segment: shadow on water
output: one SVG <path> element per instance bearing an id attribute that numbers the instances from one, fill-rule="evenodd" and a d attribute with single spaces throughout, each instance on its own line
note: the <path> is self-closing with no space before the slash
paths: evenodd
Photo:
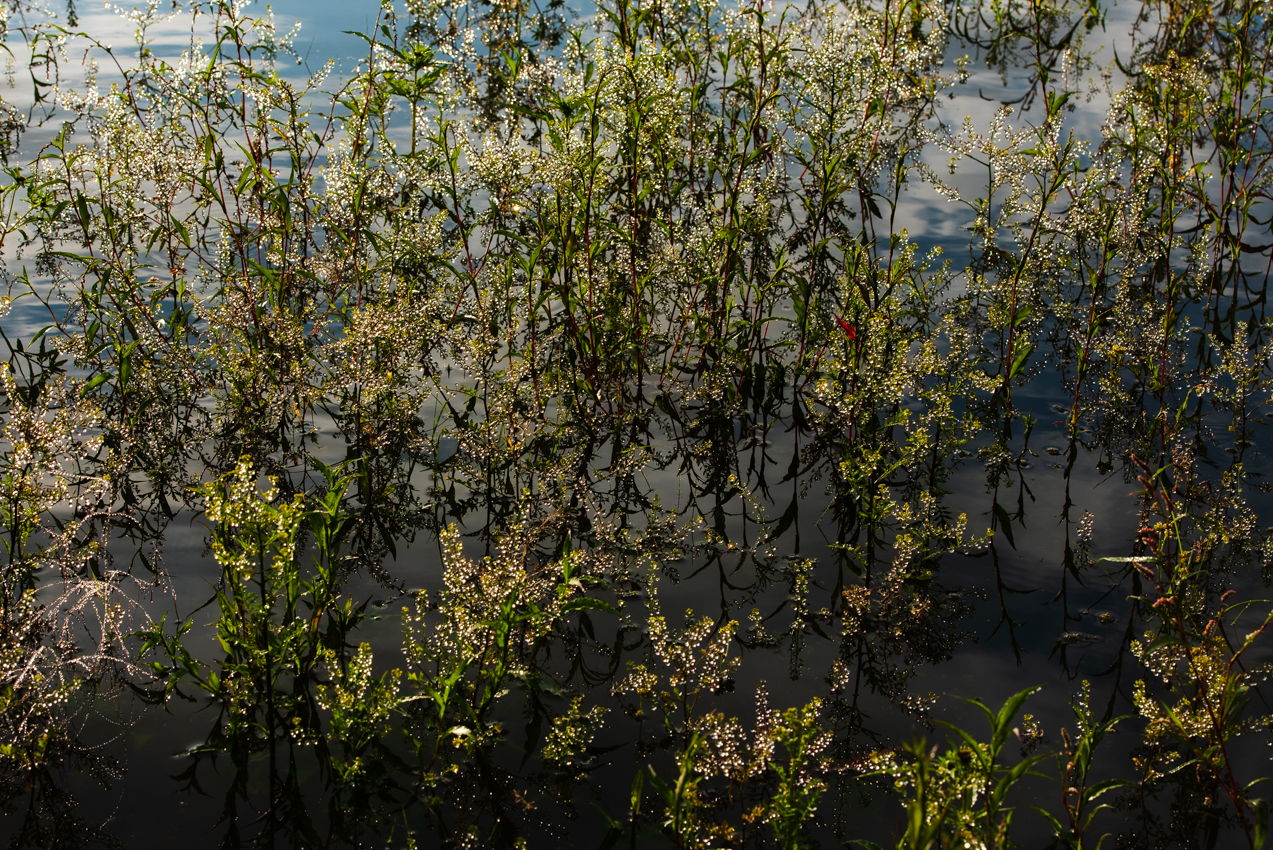
<path id="1" fill-rule="evenodd" d="M 30 162 L 5 145 L 4 235 L 31 263 L 11 265 L 0 511 L 0 797 L 8 846 L 697 846 L 1009 847 L 1083 847 L 1260 846 L 1268 819 L 1257 781 L 1268 768 L 1269 467 L 1260 450 L 1272 379 L 1264 301 L 1269 266 L 1268 21 L 1256 5 L 1144 6 L 1124 51 L 1100 4 L 811 4 L 805 9 L 623 2 L 577 28 L 561 3 L 385 6 L 366 40 L 371 57 L 342 79 L 299 82 L 269 72 L 290 48 L 270 20 L 220 4 L 192 9 L 195 57 L 146 47 L 171 22 L 157 7 L 136 14 L 132 61 L 76 34 L 103 67 L 80 79 L 60 52 L 63 30 L 15 6 L 7 28 L 36 73 L 30 134 L 62 127 Z M 1093 102 L 1107 111 L 1099 140 L 1062 131 L 1068 122 L 1093 124 Z M 946 93 L 978 115 L 959 129 L 942 110 Z M 1102 37 L 1119 59 L 1096 64 Z"/>

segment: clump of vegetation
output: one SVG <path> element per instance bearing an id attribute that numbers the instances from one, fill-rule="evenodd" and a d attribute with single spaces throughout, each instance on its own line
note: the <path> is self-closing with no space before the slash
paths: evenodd
<path id="1" fill-rule="evenodd" d="M 833 840 L 899 848 L 1002 847 L 1039 833 L 1066 847 L 1264 846 L 1268 819 L 1253 742 L 1268 744 L 1266 583 L 1273 577 L 1262 454 L 1273 377 L 1266 293 L 1271 264 L 1270 19 L 1261 0 L 1190 6 L 1145 2 L 1113 58 L 1101 3 L 821 0 L 798 4 L 613 0 L 585 20 L 563 5 L 420 0 L 382 4 L 362 62 L 299 73 L 292 38 L 243 2 L 122 10 L 135 43 L 112 49 L 88 16 L 2 3 L 7 54 L 31 79 L 0 104 L 0 238 L 8 263 L 0 331 L 10 353 L 0 373 L 0 796 L 18 845 L 112 840 L 81 817 L 60 774 L 84 768 L 107 780 L 117 769 L 91 747 L 95 711 L 136 697 L 157 713 L 191 702 L 210 728 L 185 757 L 184 783 L 221 798 L 217 838 L 227 846 L 533 846 L 595 840 L 604 846 L 811 847 Z M 974 638 L 1020 664 L 1042 634 L 1064 676 L 1085 679 L 1061 725 L 1018 714 L 1039 683 L 1012 681 L 1001 699 L 939 700 L 930 668 L 959 661 Z M 203 529 L 205 598 L 181 596 L 165 553 L 188 523 Z M 1122 502 L 1140 521 L 1120 531 L 1104 478 L 1139 484 Z M 1076 626 L 1087 617 L 1110 629 L 1098 670 L 1082 648 L 1106 639 Z M 964 708 L 990 721 L 988 740 L 955 721 Z M 1038 516 L 1041 486 L 1057 492 L 1059 516 Z M 179 52 L 164 40 L 176 21 L 189 30 Z M 973 88 L 995 105 L 965 118 Z M 375 624 L 400 615 L 400 639 Z"/>

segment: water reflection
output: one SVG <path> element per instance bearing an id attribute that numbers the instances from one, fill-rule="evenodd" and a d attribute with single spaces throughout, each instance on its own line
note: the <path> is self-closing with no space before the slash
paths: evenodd
<path id="1" fill-rule="evenodd" d="M 13 294 L 44 303 L 51 329 L 9 337 L 0 637 L 5 829 L 13 846 L 135 845 L 159 834 L 206 846 L 633 846 L 784 846 L 887 838 L 905 810 L 901 842 L 1003 846 L 1015 804 L 1014 836 L 1091 847 L 1090 817 L 1130 848 L 1252 839 L 1264 811 L 1249 784 L 1264 768 L 1235 742 L 1263 734 L 1266 603 L 1256 601 L 1271 555 L 1261 524 L 1268 373 L 1263 227 L 1267 113 L 1224 95 L 1230 70 L 1267 53 L 1266 24 L 1247 7 L 1186 19 L 1148 6 L 1100 141 L 1061 133 L 1083 73 L 1097 69 L 1081 39 L 1105 20 L 1101 6 L 936 7 L 790 11 L 801 41 L 763 11 L 623 5 L 606 10 L 607 46 L 570 43 L 561 8 L 415 6 L 381 18 L 379 56 L 335 102 L 347 139 L 304 112 L 319 93 L 249 73 L 206 93 L 172 67 L 143 62 L 126 83 L 135 105 L 81 104 L 96 159 L 53 147 L 78 184 L 43 184 L 23 245 L 52 284 L 15 272 Z M 958 85 L 947 34 L 1020 83 L 1010 101 L 1029 118 L 943 127 L 936 97 Z M 903 192 L 920 182 L 972 210 L 963 276 L 905 230 Z M 213 9 L 225 68 L 278 55 L 277 32 L 238 9 Z M 204 146 L 200 167 L 156 164 L 141 127 Z M 701 73 L 712 99 L 684 128 L 659 100 Z M 1016 768 L 1056 751 L 1060 803 Z M 123 150 L 150 182 L 120 189 L 98 166 Z M 142 705 L 116 741 L 90 706 Z M 786 77 L 747 88 L 748 73 L 719 68 L 706 43 L 765 78 L 772 60 Z M 480 13 L 481 55 L 466 40 L 462 10 Z M 922 157 L 952 156 L 949 186 Z M 641 59 L 653 43 L 668 47 L 663 71 Z M 1055 819 L 1024 822 L 1032 801 Z M 1118 804 L 1098 811 L 1092 786 Z"/>

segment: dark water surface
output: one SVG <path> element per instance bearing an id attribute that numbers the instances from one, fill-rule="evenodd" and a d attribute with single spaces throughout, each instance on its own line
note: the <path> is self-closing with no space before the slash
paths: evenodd
<path id="1" fill-rule="evenodd" d="M 1141 527 L 1158 523 L 1137 457 L 1177 478 L 1181 515 L 1226 518 L 1213 499 L 1230 473 L 1261 536 L 1273 512 L 1266 444 L 1269 367 L 1263 300 L 1267 245 L 1248 251 L 1244 294 L 1220 286 L 1179 296 L 1179 316 L 1253 352 L 1253 393 L 1240 404 L 1249 432 L 1237 438 L 1229 425 L 1239 417 L 1215 394 L 1232 384 L 1200 331 L 1180 331 L 1172 339 L 1175 374 L 1164 399 L 1141 379 L 1137 362 L 1108 370 L 1140 409 L 1094 401 L 1075 413 L 1073 327 L 1063 291 L 1031 331 L 1037 344 L 1007 403 L 991 389 L 952 398 L 956 411 L 981 418 L 965 444 L 940 444 L 881 484 L 902 503 L 920 505 L 929 494 L 941 523 L 967 515 L 965 533 L 891 573 L 902 519 L 869 520 L 870 488 L 852 483 L 856 432 L 878 409 L 847 428 L 822 401 L 816 367 L 793 377 L 788 352 L 765 351 L 733 367 L 726 391 L 699 394 L 693 375 L 673 390 L 616 381 L 632 415 L 606 418 L 585 438 L 580 425 L 542 426 L 514 460 L 487 460 L 515 438 L 478 437 L 454 405 L 484 379 L 435 362 L 440 388 L 417 413 L 426 439 L 402 448 L 390 442 L 372 461 L 390 469 L 396 508 L 357 527 L 364 549 L 339 590 L 368 615 L 345 638 L 341 667 L 361 642 L 371 645 L 376 676 L 405 665 L 402 619 L 424 589 L 436 603 L 445 585 L 440 531 L 455 523 L 467 559 L 492 555 L 509 529 L 523 528 L 535 563 L 556 568 L 569 546 L 611 559 L 589 592 L 606 605 L 565 615 L 530 657 L 535 674 L 506 681 L 482 721 L 497 731 L 476 752 L 460 756 L 469 728 L 455 718 L 428 760 L 389 723 L 366 756 L 374 782 L 335 789 L 329 754 L 286 732 L 251 746 L 222 736 L 223 703 L 192 686 L 156 705 L 162 686 L 127 664 L 71 697 L 73 743 L 60 758 L 10 780 L 0 834 L 12 846 L 234 847 L 392 846 L 444 846 L 617 847 L 673 846 L 651 781 L 643 780 L 644 814 L 632 810 L 634 776 L 675 778 L 690 728 L 656 720 L 655 704 L 620 691 L 631 664 L 651 659 L 650 604 L 678 629 L 687 610 L 735 633 L 726 644 L 737 670 L 699 695 L 697 708 L 755 727 L 758 688 L 779 711 L 821 699 L 820 722 L 833 736 L 819 771 L 826 788 L 801 840 L 828 849 L 861 837 L 887 845 L 905 809 L 888 779 L 870 775 L 869 757 L 923 735 L 940 747 L 962 745 L 938 720 L 988 735 L 973 698 L 995 709 L 1024 688 L 1043 686 L 1024 706 L 1044 735 L 1033 742 L 1023 718 L 1006 752 L 1053 752 L 1075 724 L 1071 703 L 1087 679 L 1096 716 L 1130 715 L 1101 747 L 1098 774 L 1141 781 L 1145 722 L 1134 703 L 1134 682 L 1147 676 L 1130 645 L 1154 627 L 1150 581 L 1123 557 L 1149 558 Z M 177 505 L 154 540 L 122 526 L 109 536 L 114 563 L 141 578 L 131 593 L 148 619 L 192 622 L 184 647 L 210 666 L 219 658 L 214 592 L 224 573 L 209 549 L 210 525 L 199 506 Z M 993 277 L 970 211 L 914 178 L 900 195 L 890 226 L 925 251 L 940 246 L 956 273 L 970 265 Z M 295 45 L 308 71 L 335 57 L 337 76 L 354 73 L 367 44 L 344 30 L 369 31 L 377 19 L 373 3 L 273 3 L 277 21 L 304 23 Z M 1198 604 L 1213 612 L 1225 590 L 1253 607 L 1221 618 L 1239 642 L 1268 612 L 1266 543 L 1245 537 L 1215 545 Z M 264 458 L 289 492 L 324 492 L 316 465 L 358 459 L 356 427 L 317 415 L 304 463 L 251 449 L 240 432 L 225 432 L 214 451 L 222 466 L 194 473 L 205 482 L 229 469 L 238 453 Z M 1112 846 L 1205 846 L 1207 830 L 1185 839 L 1167 829 L 1175 786 L 1165 780 L 1138 797 L 1128 790 L 1097 822 Z M 987 66 L 978 55 L 935 121 L 957 127 L 965 115 L 984 133 L 1000 103 L 1024 92 L 1027 73 Z M 760 846 L 773 837 L 743 817 L 777 782 L 772 772 L 748 783 L 704 785 L 701 812 L 740 831 L 703 839 L 699 846 Z M 1265 665 L 1273 660 L 1273 641 L 1262 636 L 1241 660 L 1251 677 L 1250 734 L 1233 738 L 1228 762 L 1246 778 L 1269 772 Z M 606 709 L 605 720 L 579 753 L 580 773 L 548 768 L 537 748 L 574 695 Z M 1064 791 L 1053 778 L 1027 777 L 1015 792 L 1014 838 L 1026 847 L 1056 846 L 1053 829 L 1027 805 L 1056 809 Z M 1111 98 L 1130 79 L 1111 65 L 1109 80 L 1064 117 L 1062 127 L 1098 147 Z M 1129 53 L 1139 8 L 1112 6 L 1087 43 L 1100 64 Z M 3 322 L 10 339 L 29 338 L 49 313 L 21 301 Z M 897 592 L 851 626 L 846 591 L 886 587 Z M 1223 827 L 1211 847 L 1247 846 L 1233 816 L 1209 798 L 1205 808 Z M 949 181 L 974 198 L 985 174 L 965 160 Z M 1151 307 L 1164 298 L 1157 270 L 1127 288 Z M 831 305 L 811 349 L 843 346 Z M 1161 408 L 1192 414 L 1167 437 L 1151 425 Z M 1168 276 L 1193 274 L 1183 247 L 1163 253 Z M 930 409 L 919 389 L 909 386 L 890 411 Z M 949 155 L 933 142 L 918 155 L 943 176 Z M 836 353 L 833 380 L 850 381 L 859 364 Z M 1247 242 L 1268 241 L 1265 196 Z M 948 298 L 962 298 L 970 278 L 954 273 Z M 431 776 L 453 758 L 457 786 Z M 1039 106 L 1013 119 L 1021 129 L 1041 121 Z M 162 557 L 153 573 L 140 569 L 136 553 Z M 425 634 L 436 634 L 441 612 L 425 613 Z M 969 320 L 970 339 L 995 325 Z M 1022 250 L 1005 225 L 1004 251 Z M 1172 452 L 1194 451 L 1188 472 Z M 901 420 L 887 444 L 906 443 Z M 481 410 L 505 409 L 482 395 Z M 81 11 L 86 30 L 100 13 Z"/>

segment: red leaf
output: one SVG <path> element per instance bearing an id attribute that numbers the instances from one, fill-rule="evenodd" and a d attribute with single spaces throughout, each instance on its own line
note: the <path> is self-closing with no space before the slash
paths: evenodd
<path id="1" fill-rule="evenodd" d="M 840 328 L 850 341 L 856 341 L 856 332 L 854 327 L 842 318 L 837 315 L 835 318 Z"/>

